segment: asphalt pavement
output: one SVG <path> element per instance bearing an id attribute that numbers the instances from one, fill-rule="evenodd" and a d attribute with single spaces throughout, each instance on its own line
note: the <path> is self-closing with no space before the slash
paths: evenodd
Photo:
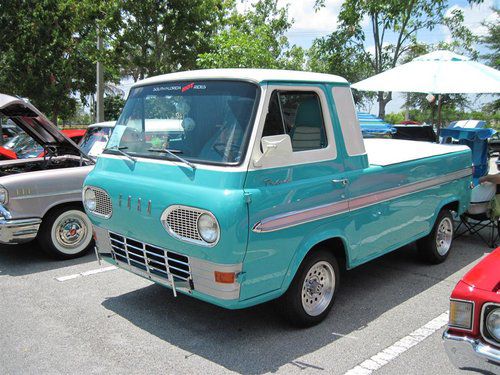
<path id="1" fill-rule="evenodd" d="M 122 270 L 110 269 L 108 264 L 99 265 L 92 254 L 76 260 L 66 261 L 51 261 L 34 244 L 0 247 L 0 374 L 131 373 L 194 374 L 228 373 L 232 372 L 248 374 L 275 373 L 321 373 L 330 374 L 361 373 L 359 365 L 384 350 L 447 311 L 449 295 L 455 284 L 475 263 L 492 250 L 474 238 L 464 237 L 457 240 L 447 261 L 440 265 L 429 266 L 419 260 L 414 245 L 410 245 L 344 274 L 334 307 L 327 319 L 316 327 L 301 330 L 290 327 L 276 312 L 276 305 L 270 303 L 243 310 L 230 311 L 184 296 L 174 297 L 171 291 Z M 375 374 L 466 374 L 473 373 L 455 369 L 446 356 L 441 340 L 444 327 L 438 328 L 433 333 L 376 369 Z"/>

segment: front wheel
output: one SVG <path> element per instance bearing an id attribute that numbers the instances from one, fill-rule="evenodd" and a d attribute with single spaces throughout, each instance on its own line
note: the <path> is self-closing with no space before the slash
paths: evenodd
<path id="1" fill-rule="evenodd" d="M 337 260 L 331 252 L 322 249 L 314 252 L 307 256 L 299 268 L 290 286 L 281 301 L 283 313 L 289 322 L 296 326 L 305 327 L 316 325 L 324 319 L 332 308 L 338 287 L 339 283 L 339 268 Z"/>
<path id="2" fill-rule="evenodd" d="M 92 225 L 89 219 L 85 213 L 76 207 L 61 207 L 51 212 L 43 219 L 37 239 L 42 249 L 51 256 L 58 259 L 70 259 L 80 257 L 90 250 L 92 243 Z"/>
<path id="3" fill-rule="evenodd" d="M 440 210 L 440 212 L 436 220 L 434 227 L 429 235 L 417 241 L 417 248 L 423 259 L 430 263 L 437 264 L 444 262 L 448 256 L 452 245 L 454 230 L 453 219 L 451 211 L 447 209 Z"/>

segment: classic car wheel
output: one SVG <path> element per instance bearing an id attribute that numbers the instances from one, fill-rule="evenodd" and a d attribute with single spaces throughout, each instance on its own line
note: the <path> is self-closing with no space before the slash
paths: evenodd
<path id="1" fill-rule="evenodd" d="M 90 220 L 84 212 L 75 207 L 62 207 L 51 212 L 44 218 L 40 230 L 38 240 L 43 250 L 53 257 L 60 259 L 69 259 L 81 256 L 91 248 L 92 242 L 92 226 Z"/>
<path id="2" fill-rule="evenodd" d="M 339 268 L 338 263 L 334 255 L 329 251 L 325 249 L 321 249 L 312 253 L 304 260 L 299 269 L 286 293 L 282 298 L 282 309 L 285 316 L 292 324 L 303 327 L 312 326 L 322 321 L 331 310 L 339 283 Z"/>
<path id="3" fill-rule="evenodd" d="M 453 218 L 450 210 L 444 209 L 439 214 L 433 229 L 429 235 L 417 241 L 417 248 L 422 257 L 427 261 L 431 263 L 436 264 L 443 262 L 448 256 L 452 245 L 454 229 Z"/>

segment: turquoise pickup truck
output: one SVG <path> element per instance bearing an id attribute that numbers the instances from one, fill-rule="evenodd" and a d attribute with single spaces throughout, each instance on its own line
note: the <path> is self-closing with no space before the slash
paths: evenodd
<path id="1" fill-rule="evenodd" d="M 317 324 L 329 313 L 338 290 L 341 270 L 353 268 L 414 241 L 423 257 L 431 263 L 443 262 L 449 254 L 453 236 L 452 212 L 463 214 L 469 203 L 471 176 L 471 153 L 468 147 L 386 139 L 362 139 L 349 84 L 342 77 L 315 73 L 273 70 L 222 69 L 181 72 L 149 78 L 134 84 L 106 149 L 85 181 L 83 195 L 85 209 L 93 223 L 98 258 L 174 290 L 229 309 L 243 308 L 276 299 L 290 321 L 303 327 Z"/>

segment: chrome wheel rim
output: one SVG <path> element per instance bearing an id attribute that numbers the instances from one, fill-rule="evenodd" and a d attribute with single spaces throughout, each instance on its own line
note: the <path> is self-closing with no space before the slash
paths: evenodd
<path id="1" fill-rule="evenodd" d="M 453 224 L 450 218 L 445 217 L 439 224 L 436 235 L 436 245 L 438 254 L 442 256 L 446 255 L 449 250 L 451 246 L 453 235 Z"/>
<path id="2" fill-rule="evenodd" d="M 306 313 L 311 316 L 318 316 L 326 310 L 333 298 L 335 287 L 335 273 L 331 264 L 325 261 L 320 261 L 311 267 L 306 274 L 301 292 L 301 297 L 302 305 Z"/>
<path id="3" fill-rule="evenodd" d="M 87 227 L 84 222 L 80 218 L 74 217 L 63 218 L 57 225 L 56 230 L 56 239 L 59 245 L 63 247 L 71 249 L 79 246 L 86 237 L 87 231 Z"/>

